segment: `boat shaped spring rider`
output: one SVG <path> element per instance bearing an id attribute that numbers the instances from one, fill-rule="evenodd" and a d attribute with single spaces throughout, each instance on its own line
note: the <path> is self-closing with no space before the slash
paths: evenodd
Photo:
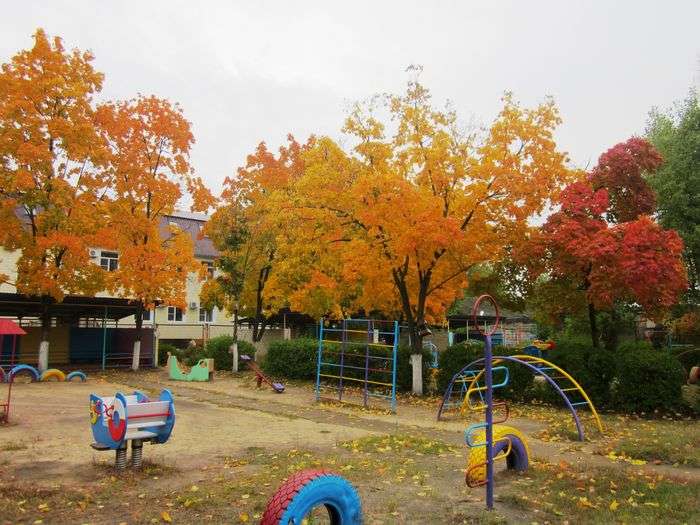
<path id="1" fill-rule="evenodd" d="M 128 441 L 132 443 L 132 467 L 139 468 L 142 462 L 142 448 L 144 442 L 162 444 L 168 441 L 175 423 L 174 401 L 170 391 L 164 388 L 158 400 L 151 400 L 141 392 L 137 391 L 130 395 L 125 395 L 118 391 L 113 397 L 101 397 L 94 394 L 90 394 L 90 421 L 95 442 L 90 445 L 98 451 L 116 450 L 115 467 L 120 470 L 126 468 Z"/>

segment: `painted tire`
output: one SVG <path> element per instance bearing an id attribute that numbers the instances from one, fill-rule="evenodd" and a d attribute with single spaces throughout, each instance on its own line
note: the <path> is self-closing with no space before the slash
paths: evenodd
<path id="1" fill-rule="evenodd" d="M 60 370 L 56 369 L 48 369 L 42 373 L 39 380 L 43 382 L 48 381 L 52 378 L 56 378 L 58 382 L 65 381 L 66 377 L 64 373 Z"/>
<path id="2" fill-rule="evenodd" d="M 529 450 L 526 439 L 522 433 L 513 427 L 502 425 L 494 425 L 493 438 L 494 442 L 493 449 L 493 458 L 497 457 L 498 455 L 507 451 L 508 445 L 508 438 L 511 442 L 511 451 L 505 459 L 508 469 L 522 472 L 528 469 L 529 461 Z M 486 476 L 486 470 L 485 466 L 477 467 L 477 465 L 482 464 L 486 462 L 486 446 L 471 448 L 470 450 L 467 467 L 470 480 L 475 481 L 484 481 Z M 483 442 L 485 439 L 485 429 L 474 433 L 474 442 Z"/>
<path id="3" fill-rule="evenodd" d="M 358 525 L 362 523 L 362 515 L 361 502 L 358 494 L 352 485 L 344 478 L 330 471 L 317 469 L 311 469 L 295 473 L 283 483 L 269 501 L 259 525 L 282 525 L 301 524 L 304 518 L 313 508 L 324 505 L 328 511 L 332 525 Z"/>
<path id="4" fill-rule="evenodd" d="M 108 420 L 108 428 L 111 438 L 116 442 L 120 442 L 124 438 L 126 431 L 126 409 L 120 399 L 116 398 L 115 397 L 112 408 L 111 415 Z"/>
<path id="5" fill-rule="evenodd" d="M 8 381 L 12 381 L 17 374 L 27 371 L 32 377 L 32 381 L 38 381 L 40 376 L 40 375 L 37 369 L 29 365 L 21 364 L 16 366 L 9 372 L 8 377 Z"/>
<path id="6" fill-rule="evenodd" d="M 73 371 L 66 375 L 65 380 L 66 381 L 70 382 L 71 381 L 75 378 L 80 378 L 82 382 L 86 382 L 86 375 L 81 371 Z"/>

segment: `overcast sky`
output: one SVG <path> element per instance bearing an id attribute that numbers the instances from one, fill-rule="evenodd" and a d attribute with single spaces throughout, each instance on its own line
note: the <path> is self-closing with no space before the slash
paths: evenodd
<path id="1" fill-rule="evenodd" d="M 261 140 L 276 148 L 290 131 L 301 141 L 312 133 L 338 137 L 348 104 L 379 92 L 401 92 L 409 76 L 404 71 L 409 64 L 423 65 L 422 82 L 432 90 L 436 104 L 450 99 L 462 120 L 488 125 L 498 113 L 502 92 L 510 89 L 523 104 L 532 105 L 551 94 L 559 105 L 564 122 L 558 132 L 559 145 L 579 168 L 594 164 L 599 154 L 618 142 L 642 132 L 651 106 L 667 107 L 700 81 L 700 1 L 616 1 L 576 2 L 560 1 L 402 2 L 358 1 L 348 2 L 118 1 L 23 1 L 4 4 L 0 24 L 0 62 L 5 62 L 20 49 L 32 46 L 31 35 L 38 26 L 63 38 L 67 47 L 93 50 L 96 68 L 107 74 L 102 97 L 113 99 L 129 98 L 140 92 L 180 102 L 196 136 L 191 160 L 196 170 L 217 193 L 225 176 L 232 173 Z"/>

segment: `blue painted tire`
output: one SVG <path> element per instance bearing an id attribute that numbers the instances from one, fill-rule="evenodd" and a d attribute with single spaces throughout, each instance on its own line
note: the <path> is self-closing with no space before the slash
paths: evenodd
<path id="1" fill-rule="evenodd" d="M 65 381 L 69 382 L 70 381 L 75 378 L 80 378 L 82 382 L 86 382 L 86 375 L 81 371 L 73 371 L 66 375 Z"/>
<path id="2" fill-rule="evenodd" d="M 362 521 L 361 501 L 357 492 L 351 484 L 341 476 L 325 470 L 312 469 L 298 472 L 284 482 L 270 500 L 259 525 L 299 525 L 312 509 L 322 506 L 326 507 L 332 525 L 360 525 Z"/>
<path id="3" fill-rule="evenodd" d="M 29 372 L 32 376 L 32 381 L 38 381 L 40 376 L 39 371 L 35 368 L 29 365 L 21 364 L 16 366 L 9 372 L 8 377 L 8 382 L 13 380 L 16 375 L 21 372 L 25 371 Z"/>

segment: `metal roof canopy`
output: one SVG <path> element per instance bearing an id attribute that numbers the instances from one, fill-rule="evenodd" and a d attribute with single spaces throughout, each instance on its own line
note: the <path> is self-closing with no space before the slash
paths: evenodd
<path id="1" fill-rule="evenodd" d="M 138 308 L 138 304 L 129 299 L 114 298 L 108 297 L 65 296 L 62 302 L 56 302 L 53 298 L 27 296 L 22 294 L 8 293 L 0 293 L 0 316 L 20 318 L 29 317 L 42 318 L 46 309 L 49 316 L 67 324 L 73 323 L 83 318 L 93 318 L 118 320 L 129 316 L 136 315 Z"/>

